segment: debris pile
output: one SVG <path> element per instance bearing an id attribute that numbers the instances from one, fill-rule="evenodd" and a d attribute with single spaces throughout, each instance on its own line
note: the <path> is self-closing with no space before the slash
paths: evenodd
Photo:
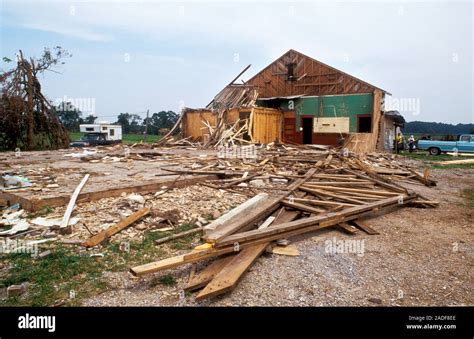
<path id="1" fill-rule="evenodd" d="M 181 169 L 168 169 L 177 173 L 197 174 L 212 173 L 218 175 L 223 179 L 212 183 L 212 187 L 229 190 L 255 189 L 260 192 L 234 209 L 204 227 L 203 243 L 188 253 L 131 268 L 132 274 L 139 276 L 170 269 L 183 265 L 211 260 L 208 266 L 198 273 L 193 273 L 186 290 L 202 289 L 196 296 L 197 301 L 231 291 L 245 272 L 264 251 L 297 255 L 296 249 L 288 247 L 290 237 L 331 227 L 353 234 L 359 229 L 369 234 L 377 234 L 374 230 L 364 224 L 363 219 L 378 213 L 405 206 L 434 207 L 438 202 L 428 200 L 396 183 L 397 180 L 408 180 L 430 185 L 436 184 L 426 174 L 422 175 L 409 168 L 403 167 L 387 156 L 373 154 L 365 157 L 350 153 L 343 154 L 329 150 L 316 150 L 311 147 L 274 146 L 262 151 L 263 160 L 253 165 L 244 164 L 239 168 L 228 163 L 233 171 L 220 171 Z M 270 183 L 272 179 L 278 179 L 276 183 Z M 250 185 L 258 180 L 258 185 Z"/>
<path id="2" fill-rule="evenodd" d="M 184 237 L 195 237 L 190 252 L 131 268 L 133 274 L 140 276 L 202 261 L 204 267 L 199 273 L 194 270 L 185 289 L 190 290 L 202 289 L 195 298 L 200 300 L 229 292 L 235 287 L 241 277 L 262 253 L 297 256 L 299 251 L 290 242 L 291 237 L 331 227 L 350 234 L 362 231 L 372 235 L 378 233 L 364 223 L 364 218 L 405 206 L 428 208 L 437 206 L 438 202 L 428 200 L 416 193 L 401 186 L 400 182 L 431 186 L 436 184 L 427 171 L 420 173 L 408 166 L 401 165 L 394 156 L 375 153 L 363 155 L 319 145 L 303 145 L 293 146 L 272 143 L 267 145 L 253 146 L 250 153 L 238 153 L 233 147 L 224 156 L 218 152 L 198 150 L 192 147 L 169 149 L 163 147 L 151 150 L 138 148 L 125 154 L 122 146 L 104 147 L 62 155 L 79 163 L 89 162 L 112 166 L 116 163 L 139 161 L 148 164 L 156 163 L 160 171 L 153 176 L 190 177 L 195 178 L 194 185 L 185 187 L 159 186 L 158 190 L 140 193 L 127 190 L 115 197 L 104 195 L 97 201 L 81 201 L 80 192 L 98 174 L 63 172 L 74 178 L 76 187 L 68 193 L 68 207 L 59 207 L 47 216 L 26 214 L 18 204 L 5 208 L 0 223 L 4 227 L 0 235 L 7 238 L 24 237 L 37 243 L 56 241 L 76 245 L 83 249 L 99 249 L 107 241 L 144 241 L 146 232 L 160 232 L 161 236 L 154 239 L 155 246 L 163 246 L 168 249 L 168 243 Z M 37 168 L 19 173 L 12 171 L 1 176 L 8 184 L 3 191 L 33 190 L 48 190 L 48 185 L 57 185 L 54 170 Z M 11 184 L 11 178 L 15 178 L 15 188 Z M 31 183 L 31 187 L 23 187 L 25 182 Z M 136 175 L 135 170 L 124 176 Z"/>

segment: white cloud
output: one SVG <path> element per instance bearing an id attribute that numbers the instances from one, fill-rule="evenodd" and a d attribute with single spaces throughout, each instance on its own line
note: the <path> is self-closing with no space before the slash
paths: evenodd
<path id="1" fill-rule="evenodd" d="M 396 95 L 419 96 L 426 102 L 437 102 L 429 113 L 441 119 L 445 118 L 443 107 L 455 101 L 459 92 L 451 94 L 446 85 L 452 82 L 464 89 L 472 89 L 472 5 L 468 3 L 430 2 L 424 4 L 404 2 L 367 3 L 363 2 L 321 2 L 313 3 L 294 1 L 287 3 L 274 1 L 223 3 L 215 1 L 189 1 L 182 4 L 163 1 L 77 1 L 73 2 L 59 1 L 38 2 L 4 1 L 2 18 L 10 26 L 19 26 L 42 31 L 54 32 L 72 38 L 114 45 L 113 53 L 129 52 L 133 60 L 142 63 L 141 70 L 152 70 L 160 75 L 171 74 L 174 88 L 169 91 L 174 103 L 177 97 L 197 99 L 197 94 L 211 96 L 235 74 L 250 62 L 253 66 L 244 78 L 249 77 L 291 48 L 295 49 L 383 88 Z M 473 112 L 471 104 L 458 108 L 448 118 L 462 120 Z M 108 65 L 106 57 L 99 59 L 96 49 L 87 60 Z M 173 93 L 180 80 L 187 92 Z M 452 53 L 458 53 L 460 61 L 453 68 Z M 186 82 L 199 80 L 204 84 L 194 91 L 195 84 Z M 241 61 L 237 64 L 232 61 L 234 53 L 238 53 Z M 74 53 L 74 39 L 72 39 L 69 48 Z M 141 71 L 138 65 L 133 68 L 135 72 Z M 442 97 L 432 94 L 444 92 Z M 343 60 L 347 54 L 350 60 Z"/>

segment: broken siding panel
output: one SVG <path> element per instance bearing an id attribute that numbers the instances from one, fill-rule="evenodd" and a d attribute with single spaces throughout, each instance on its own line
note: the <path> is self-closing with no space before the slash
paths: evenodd
<path id="1" fill-rule="evenodd" d="M 381 117 L 381 106 L 383 99 L 383 92 L 377 89 L 374 93 L 372 109 L 373 112 L 372 117 L 372 133 L 352 133 L 347 139 L 345 145 L 348 149 L 354 152 L 362 153 L 375 152 L 379 138 L 384 136 L 379 136 L 380 131 Z"/>
<path id="2" fill-rule="evenodd" d="M 253 114 L 253 137 L 256 143 L 265 143 L 265 144 L 273 142 L 276 140 L 281 140 L 281 133 L 282 117 L 283 113 L 279 110 L 266 108 L 255 108 Z"/>
<path id="3" fill-rule="evenodd" d="M 183 137 L 190 137 L 194 140 L 202 140 L 204 134 L 208 134 L 208 130 L 202 121 L 206 121 L 212 126 L 216 126 L 216 116 L 213 112 L 209 111 L 189 111 L 185 113 L 183 124 Z"/>

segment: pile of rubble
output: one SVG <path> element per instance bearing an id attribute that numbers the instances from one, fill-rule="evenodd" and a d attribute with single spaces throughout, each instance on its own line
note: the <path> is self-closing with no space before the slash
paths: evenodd
<path id="1" fill-rule="evenodd" d="M 374 214 L 388 212 L 395 207 L 412 206 L 425 208 L 437 206 L 437 202 L 428 200 L 416 193 L 401 186 L 399 181 L 431 186 L 437 184 L 429 176 L 429 170 L 419 174 L 415 169 L 402 165 L 391 155 L 375 154 L 361 155 L 317 145 L 293 146 L 272 144 L 259 147 L 253 145 L 248 157 L 233 157 L 228 154 L 202 155 L 193 153 L 193 149 L 181 154 L 149 153 L 134 154 L 125 157 L 117 156 L 118 161 L 142 160 L 159 161 L 160 157 L 174 160 L 159 169 L 170 175 L 189 175 L 205 178 L 195 185 L 182 188 L 162 187 L 160 191 L 145 193 L 124 193 L 120 196 L 104 198 L 94 202 L 75 202 L 82 187 L 87 184 L 88 173 L 72 195 L 68 206 L 55 208 L 45 217 L 29 215 L 17 205 L 5 207 L 0 223 L 7 229 L 1 231 L 0 236 L 11 238 L 22 237 L 38 243 L 56 241 L 92 249 L 108 240 L 115 242 L 142 241 L 146 232 L 164 232 L 156 241 L 156 246 L 184 237 L 194 235 L 202 240 L 191 252 L 155 262 L 130 268 L 133 274 L 139 276 L 198 262 L 208 263 L 199 273 L 193 270 L 186 290 L 202 289 L 197 296 L 197 300 L 212 297 L 232 290 L 249 267 L 265 251 L 289 255 L 298 255 L 289 238 L 332 226 L 351 235 L 358 229 L 370 234 L 377 233 L 365 224 L 363 219 Z M 112 158 L 108 153 L 94 152 L 86 154 L 83 160 L 107 163 Z M 181 225 L 189 225 L 183 232 Z"/>

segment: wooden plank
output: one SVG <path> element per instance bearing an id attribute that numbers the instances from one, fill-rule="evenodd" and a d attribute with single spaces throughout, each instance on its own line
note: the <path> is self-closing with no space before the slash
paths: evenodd
<path id="1" fill-rule="evenodd" d="M 327 190 L 333 191 L 346 192 L 362 193 L 366 194 L 382 196 L 389 196 L 400 195 L 397 192 L 379 191 L 371 189 L 358 189 L 354 188 L 338 187 L 323 185 L 319 185 L 306 183 L 305 186 L 312 188 Z"/>
<path id="2" fill-rule="evenodd" d="M 317 172 L 318 168 L 311 168 L 305 175 L 304 177 L 296 180 L 286 188 L 287 190 L 285 193 L 273 195 L 262 201 L 261 201 L 249 211 L 244 214 L 240 213 L 241 217 L 234 221 L 215 229 L 215 230 L 207 234 L 202 238 L 207 242 L 212 243 L 216 242 L 225 237 L 236 232 L 249 225 L 257 222 L 276 210 L 282 199 L 291 194 L 293 191 L 298 189 L 304 182 L 308 180 Z"/>
<path id="3" fill-rule="evenodd" d="M 80 183 L 76 188 L 71 197 L 69 203 L 67 207 L 61 223 L 59 228 L 64 228 L 68 226 L 69 220 L 73 210 L 74 209 L 77 198 L 79 196 L 80 192 L 86 183 L 89 178 L 90 174 L 86 174 L 83 178 Z"/>
<path id="4" fill-rule="evenodd" d="M 254 246 L 251 246 L 245 249 L 245 255 L 240 253 L 236 256 L 240 255 L 245 256 L 245 260 L 240 260 L 239 264 L 232 263 L 226 264 L 227 283 L 223 283 L 218 278 L 212 281 L 208 288 L 207 286 L 208 293 L 203 294 L 202 298 L 218 295 L 231 291 L 236 285 L 241 277 L 261 254 L 265 248 L 267 248 L 270 242 L 263 242 L 262 244 L 258 244 Z M 271 220 L 273 225 L 294 220 L 300 213 L 297 211 L 287 211 L 283 206 L 278 212 L 275 217 L 271 216 L 267 220 Z M 270 225 L 270 222 L 267 226 L 265 221 L 258 229 L 264 229 Z M 295 194 L 300 197 L 306 196 L 302 191 Z"/>
<path id="5" fill-rule="evenodd" d="M 269 252 L 275 254 L 283 255 L 288 256 L 299 256 L 299 250 L 295 247 L 297 246 L 289 245 L 287 246 L 276 246 L 270 249 Z"/>
<path id="6" fill-rule="evenodd" d="M 223 215 L 203 228 L 206 230 L 212 231 L 228 223 L 234 222 L 241 219 L 241 214 L 247 214 L 248 210 L 253 209 L 256 204 L 268 198 L 269 195 L 266 193 L 260 193 Z"/>
<path id="7" fill-rule="evenodd" d="M 82 243 L 82 246 L 88 247 L 92 247 L 97 245 L 113 235 L 119 232 L 133 223 L 150 213 L 150 208 L 143 208 L 135 212 L 130 215 L 116 224 L 101 232 L 93 236 L 86 241 Z"/>
<path id="8" fill-rule="evenodd" d="M 332 207 L 344 206 L 348 206 L 352 207 L 358 205 L 353 204 L 338 202 L 331 201 L 327 200 L 322 200 L 302 198 L 294 198 L 293 200 L 296 202 L 300 202 L 314 205 Z"/>
<path id="9" fill-rule="evenodd" d="M 229 183 L 225 184 L 220 187 L 223 189 L 225 189 L 237 184 L 242 183 L 246 181 L 248 181 L 258 176 L 260 174 L 254 174 L 252 175 L 243 177 L 235 180 Z"/>
<path id="10" fill-rule="evenodd" d="M 232 259 L 196 297 L 197 302 L 204 299 L 217 296 L 232 290 L 235 287 L 242 276 L 248 269 L 251 265 L 260 255 L 264 251 L 268 244 L 265 243 L 244 249 L 235 256 Z"/>
<path id="11" fill-rule="evenodd" d="M 356 219 L 359 214 L 376 209 L 379 209 L 386 206 L 391 206 L 399 204 L 403 205 L 417 197 L 404 195 L 402 203 L 399 203 L 399 197 L 386 198 L 375 202 L 349 208 L 336 212 L 329 212 L 316 216 L 302 219 L 278 225 L 261 230 L 254 230 L 231 235 L 215 244 L 215 246 L 219 247 L 228 245 L 272 236 L 281 233 L 283 233 L 317 224 L 326 225 L 334 225 L 340 222 L 349 220 Z"/>
<path id="12" fill-rule="evenodd" d="M 365 202 L 360 200 L 354 199 L 347 197 L 330 193 L 319 189 L 314 189 L 309 187 L 303 186 L 299 188 L 301 189 L 300 190 L 310 193 L 315 193 L 321 195 L 327 196 L 337 200 L 341 200 L 347 202 L 355 204 L 360 205 L 364 204 Z"/>
<path id="13" fill-rule="evenodd" d="M 232 242 L 232 245 L 225 246 L 199 251 L 194 251 L 174 257 L 130 268 L 131 273 L 137 276 L 141 276 L 152 273 L 180 266 L 185 264 L 192 263 L 229 253 L 236 252 Z M 358 218 L 367 217 L 373 214 L 374 210 L 370 210 L 345 217 L 344 220 L 333 220 L 333 224 L 329 224 L 327 221 L 325 225 L 320 224 L 296 229 L 291 229 L 285 232 L 280 232 L 251 240 L 239 243 L 239 248 L 242 249 L 254 246 L 263 243 L 267 244 L 272 241 L 310 232 L 333 226 L 338 223 L 351 220 Z M 403 205 L 416 198 L 416 196 L 406 196 Z M 381 208 L 387 207 L 390 208 L 394 205 L 380 206 L 376 211 L 379 212 Z M 262 231 L 270 230 L 278 227 L 274 225 Z M 293 222 L 296 222 L 303 220 L 313 219 L 311 218 L 307 218 L 305 219 L 297 220 Z M 291 223 L 284 223 L 279 226 L 286 226 Z M 312 217 L 316 218 L 320 217 Z"/>
<path id="14" fill-rule="evenodd" d="M 360 229 L 366 233 L 370 235 L 376 235 L 381 234 L 369 226 L 364 222 L 363 221 L 358 219 L 355 219 L 351 221 L 356 227 Z"/>
<path id="15" fill-rule="evenodd" d="M 357 228 L 345 222 L 336 225 L 346 232 L 350 234 L 356 234 L 357 232 Z"/>
<path id="16" fill-rule="evenodd" d="M 295 209 L 311 213 L 319 214 L 320 213 L 326 212 L 326 210 L 314 207 L 299 203 L 291 202 L 287 200 L 283 200 L 282 203 L 282 205 Z"/>
<path id="17" fill-rule="evenodd" d="M 407 189 L 404 188 L 395 184 L 390 184 L 384 181 L 380 176 L 367 173 L 367 175 L 360 174 L 352 170 L 347 169 L 343 169 L 343 171 L 347 173 L 352 174 L 362 179 L 369 180 L 371 180 L 380 186 L 387 188 L 396 192 L 404 193 L 408 193 Z"/>
<path id="18" fill-rule="evenodd" d="M 346 186 L 350 187 L 359 186 L 374 186 L 375 184 L 374 182 L 368 181 L 309 181 L 305 184 L 312 185 L 312 184 L 316 185 L 320 185 L 341 186 Z"/>
<path id="19" fill-rule="evenodd" d="M 263 229 L 268 227 L 273 223 L 276 218 L 277 217 L 271 216 L 267 218 L 258 228 L 259 229 Z"/>
<path id="20" fill-rule="evenodd" d="M 193 291 L 201 288 L 207 285 L 232 259 L 233 257 L 232 255 L 220 258 L 214 261 L 200 272 L 192 276 L 189 280 L 187 285 L 183 289 L 186 291 Z"/>
<path id="21" fill-rule="evenodd" d="M 264 199 L 259 201 L 248 209 L 245 209 L 245 213 L 240 213 L 230 222 L 219 227 L 203 236 L 204 241 L 212 243 L 221 239 L 240 230 L 250 224 L 256 223 L 257 222 L 273 212 L 278 207 L 279 203 L 284 196 L 283 194 L 278 194 L 276 195 L 268 196 Z"/>
<path id="22" fill-rule="evenodd" d="M 232 270 L 232 274 L 231 275 L 235 284 L 230 288 L 227 284 L 223 284 L 220 289 L 216 287 L 212 288 L 214 289 L 213 295 L 224 293 L 234 288 L 240 278 L 248 269 L 253 263 L 262 253 L 261 247 L 267 248 L 270 244 L 270 242 L 265 242 L 260 245 L 251 246 L 246 249 L 247 267 L 242 263 Z M 295 219 L 300 213 L 297 211 L 289 211 L 282 207 L 278 212 L 275 217 L 268 217 L 273 219 L 273 225 L 291 221 Z M 302 197 L 306 194 L 302 192 L 299 192 L 295 195 Z M 261 227 L 265 224 L 263 224 L 258 229 L 262 229 L 267 227 Z M 255 260 L 251 260 L 253 256 Z M 229 267 L 228 270 L 231 270 Z"/>

